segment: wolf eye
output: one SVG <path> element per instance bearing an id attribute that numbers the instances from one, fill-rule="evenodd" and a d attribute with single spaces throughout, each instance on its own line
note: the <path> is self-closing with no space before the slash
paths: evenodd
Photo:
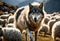
<path id="1" fill-rule="evenodd" d="M 38 13 L 40 11 L 37 10 L 36 12 Z"/>
<path id="2" fill-rule="evenodd" d="M 35 12 L 35 10 L 32 11 Z"/>

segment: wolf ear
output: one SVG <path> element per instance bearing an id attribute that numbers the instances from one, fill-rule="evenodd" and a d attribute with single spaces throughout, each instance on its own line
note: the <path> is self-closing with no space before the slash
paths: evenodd
<path id="1" fill-rule="evenodd" d="M 43 7 L 43 2 L 42 4 L 41 2 L 39 7 L 42 9 Z"/>
<path id="2" fill-rule="evenodd" d="M 30 2 L 29 4 L 29 8 L 32 8 L 32 6 Z"/>

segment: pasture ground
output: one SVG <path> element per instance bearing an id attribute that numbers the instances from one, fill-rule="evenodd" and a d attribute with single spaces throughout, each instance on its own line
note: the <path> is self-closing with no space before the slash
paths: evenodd
<path id="1" fill-rule="evenodd" d="M 43 34 L 41 36 L 40 34 L 36 37 L 38 37 L 37 41 L 53 41 L 52 37 L 50 35 L 46 35 L 45 38 Z M 23 38 L 23 41 L 25 40 L 25 36 L 26 35 L 22 34 Z M 33 36 L 35 37 L 34 34 L 33 32 Z M 30 41 L 29 36 L 28 39 Z"/>

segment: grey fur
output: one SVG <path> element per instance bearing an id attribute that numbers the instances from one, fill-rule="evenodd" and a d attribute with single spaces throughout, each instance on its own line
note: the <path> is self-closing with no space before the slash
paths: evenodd
<path id="1" fill-rule="evenodd" d="M 2 37 L 3 35 L 3 41 L 22 41 L 22 38 L 20 30 L 19 30 L 16 28 L 2 28 L 2 33 L 3 31 Z M 1 32 L 1 31 L 0 30 L 0 32 Z"/>

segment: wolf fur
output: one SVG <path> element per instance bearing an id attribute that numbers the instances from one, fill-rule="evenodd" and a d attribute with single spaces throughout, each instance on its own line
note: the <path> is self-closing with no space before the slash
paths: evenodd
<path id="1" fill-rule="evenodd" d="M 21 30 L 21 32 L 24 30 L 28 29 L 27 28 L 31 31 L 35 31 L 37 34 L 36 30 L 37 32 L 39 28 L 44 17 L 43 8 L 43 3 L 34 2 L 34 3 L 28 5 L 24 7 L 17 9 L 17 11 L 15 13 L 14 23 L 16 27 L 17 28 Z M 36 41 L 36 40 L 35 39 L 35 41 Z"/>

